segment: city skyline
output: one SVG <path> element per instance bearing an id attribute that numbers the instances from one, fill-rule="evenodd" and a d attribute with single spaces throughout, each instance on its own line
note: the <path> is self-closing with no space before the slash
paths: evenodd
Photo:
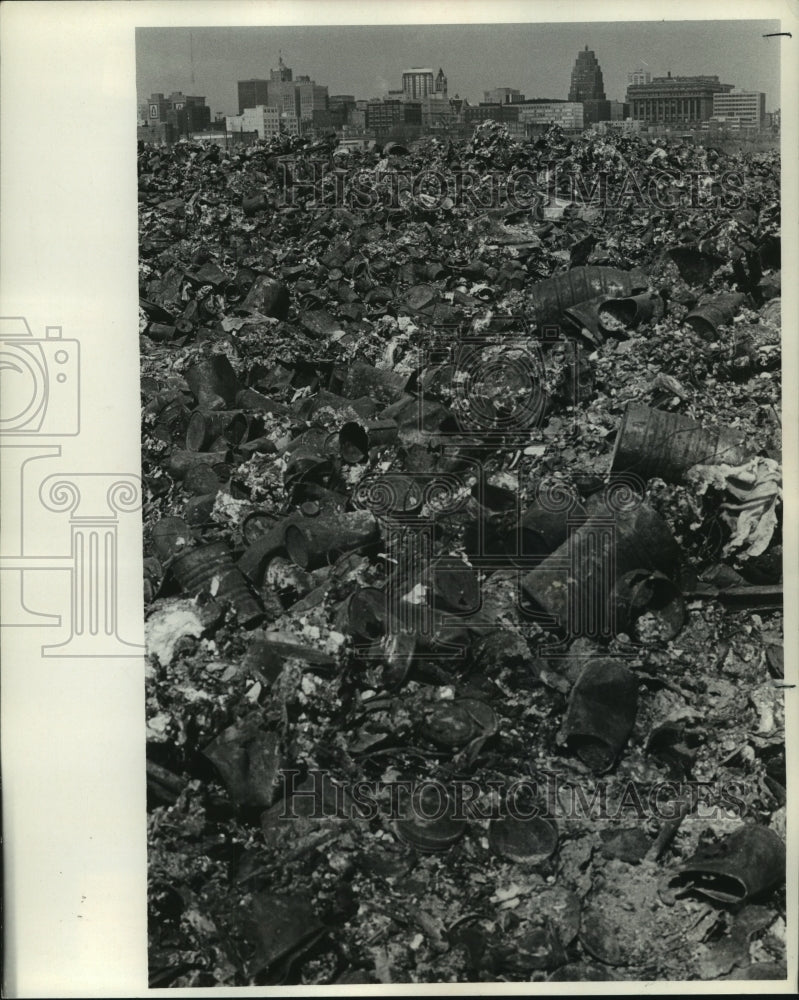
<path id="1" fill-rule="evenodd" d="M 140 102 L 153 92 L 179 91 L 205 95 L 214 114 L 237 111 L 236 81 L 251 78 L 266 78 L 277 63 L 280 50 L 286 65 L 328 87 L 330 94 L 350 93 L 363 100 L 401 87 L 403 71 L 413 66 L 442 66 L 449 80 L 449 91 L 477 105 L 486 89 L 512 86 L 531 96 L 566 98 L 576 54 L 587 46 L 597 54 L 608 99 L 624 100 L 628 73 L 643 66 L 654 76 L 714 74 L 737 90 L 765 91 L 768 111 L 779 107 L 779 43 L 762 35 L 780 29 L 775 20 L 740 21 L 616 22 L 464 25 L 202 28 L 138 28 L 136 34 L 137 94 Z"/>

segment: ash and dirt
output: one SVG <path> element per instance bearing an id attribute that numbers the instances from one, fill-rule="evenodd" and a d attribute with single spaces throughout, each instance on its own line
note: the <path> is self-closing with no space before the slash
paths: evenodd
<path id="1" fill-rule="evenodd" d="M 518 496 L 524 511 L 547 476 L 585 500 L 604 485 L 623 408 L 630 400 L 742 432 L 753 453 L 780 460 L 779 281 L 779 161 L 776 153 L 733 156 L 627 136 L 549 134 L 521 144 L 488 122 L 463 146 L 422 139 L 404 155 L 353 154 L 345 172 L 323 144 L 227 152 L 192 144 L 139 149 L 142 428 L 148 664 L 146 676 L 151 985 L 160 986 L 785 978 L 785 894 L 781 881 L 735 905 L 690 892 L 668 900 L 660 887 L 681 862 L 748 822 L 785 834 L 785 778 L 779 524 L 763 554 L 722 554 L 731 529 L 718 513 L 725 494 L 651 478 L 645 500 L 666 519 L 680 548 L 686 623 L 669 642 L 651 613 L 604 645 L 577 637 L 567 657 L 551 655 L 553 635 L 515 609 L 507 572 L 481 572 L 480 585 L 499 627 L 471 632 L 465 657 L 423 657 L 406 670 L 400 648 L 365 656 L 348 626 L 347 601 L 360 587 L 384 587 L 389 567 L 385 544 L 347 552 L 327 567 L 300 569 L 281 549 L 247 585 L 261 612 L 246 621 L 218 577 L 185 593 L 170 569 L 177 552 L 222 541 L 236 559 L 265 531 L 305 502 L 304 515 L 347 500 L 375 473 L 436 474 L 453 444 L 437 435 L 405 434 L 351 465 L 326 452 L 305 494 L 290 477 L 290 442 L 314 425 L 329 442 L 371 391 L 341 390 L 356 361 L 385 374 L 388 397 L 427 364 L 432 349 L 497 331 L 536 341 L 538 326 L 519 327 L 518 316 L 535 314 L 537 282 L 576 267 L 640 268 L 666 304 L 666 314 L 609 334 L 567 326 L 539 353 L 549 406 L 524 440 L 495 441 L 481 459 L 485 480 L 497 494 Z M 613 208 L 557 202 L 519 210 L 501 186 L 493 207 L 425 194 L 367 207 L 341 205 L 356 166 L 374 190 L 388 191 L 390 171 L 470 171 L 477 191 L 519 168 L 534 176 L 554 160 L 563 172 L 604 170 L 621 183 L 631 170 L 642 190 L 662 171 L 741 171 L 746 181 L 728 205 L 710 188 L 693 204 L 660 208 L 622 193 Z M 614 766 L 599 778 L 564 744 L 560 727 L 581 664 L 608 654 L 621 656 L 640 684 L 634 727 Z M 184 376 L 216 354 L 226 356 L 241 387 L 259 392 L 209 404 L 245 412 L 247 437 L 205 441 L 206 458 L 186 472 L 186 424 L 198 404 Z M 525 863 L 492 851 L 486 818 L 511 784 L 534 779 L 559 834 L 555 851 Z M 390 817 L 392 782 L 469 782 L 480 808 L 447 843 L 435 841 L 435 825 L 409 840 Z M 309 797 L 295 798 L 297 817 L 281 821 L 287 787 L 307 790 L 316 775 L 317 805 L 330 797 L 320 772 L 349 787 L 373 782 L 372 812 L 309 814 Z M 436 731 L 434 710 L 463 697 L 489 704 L 496 723 L 459 746 Z M 732 290 L 746 293 L 735 315 L 709 339 L 682 322 L 698 300 Z M 469 504 L 435 524 L 433 554 L 468 558 L 475 511 Z M 455 382 L 433 377 L 431 397 L 452 412 L 469 403 Z M 521 389 L 511 378 L 492 393 L 481 385 L 480 413 Z M 339 169 L 313 191 L 314 163 Z M 184 519 L 171 534 L 156 527 L 168 517 Z M 703 793 L 685 809 L 686 782 Z"/>

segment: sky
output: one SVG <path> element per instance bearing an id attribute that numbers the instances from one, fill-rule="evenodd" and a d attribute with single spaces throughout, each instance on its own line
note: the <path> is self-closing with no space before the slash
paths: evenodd
<path id="1" fill-rule="evenodd" d="M 504 86 L 517 88 L 528 97 L 566 98 L 577 53 L 587 45 L 597 54 L 608 99 L 624 100 L 628 72 L 642 66 L 655 75 L 715 74 L 740 90 L 765 91 L 767 111 L 779 107 L 779 38 L 763 38 L 763 34 L 780 30 L 777 21 L 712 21 L 549 23 L 464 25 L 195 28 L 136 28 L 137 93 L 140 103 L 157 91 L 205 95 L 213 113 L 237 114 L 237 80 L 255 77 L 268 79 L 270 68 L 277 67 L 280 50 L 287 66 L 329 87 L 329 94 L 354 94 L 357 99 L 384 96 L 388 89 L 400 89 L 402 71 L 411 66 L 442 67 L 448 78 L 448 94 L 466 97 L 473 105 L 483 99 L 483 90 Z"/>

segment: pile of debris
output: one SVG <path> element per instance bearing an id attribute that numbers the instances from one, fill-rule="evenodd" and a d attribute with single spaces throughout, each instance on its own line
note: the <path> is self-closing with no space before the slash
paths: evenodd
<path id="1" fill-rule="evenodd" d="M 774 978 L 785 977 L 785 775 L 782 655 L 779 162 L 776 154 L 731 158 L 697 147 L 587 132 L 577 140 L 557 130 L 522 144 L 488 121 L 463 146 L 427 139 L 337 159 L 330 143 L 257 146 L 232 152 L 190 143 L 139 149 L 142 456 L 144 482 L 151 986 Z M 582 197 L 600 175 L 611 191 Z"/>

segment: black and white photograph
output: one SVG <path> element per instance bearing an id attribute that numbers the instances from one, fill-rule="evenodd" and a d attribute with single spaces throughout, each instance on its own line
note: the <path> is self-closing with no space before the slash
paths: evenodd
<path id="1" fill-rule="evenodd" d="M 158 986 L 786 979 L 780 334 L 780 24 L 775 21 L 640 23 L 139 29 L 137 33 L 139 262 L 145 559 L 150 978 Z"/>
<path id="2" fill-rule="evenodd" d="M 588 4 L 359 5 L 298 3 L 96 4 L 109 23 L 56 3 L 38 20 L 12 3 L 8 38 L 26 20 L 52 67 L 43 87 L 41 61 L 4 45 L 4 262 L 0 339 L 3 532 L 2 569 L 5 995 L 242 995 L 415 992 L 793 992 L 797 989 L 796 746 L 796 591 L 796 319 L 796 259 L 796 75 L 797 13 L 781 6 Z"/>

